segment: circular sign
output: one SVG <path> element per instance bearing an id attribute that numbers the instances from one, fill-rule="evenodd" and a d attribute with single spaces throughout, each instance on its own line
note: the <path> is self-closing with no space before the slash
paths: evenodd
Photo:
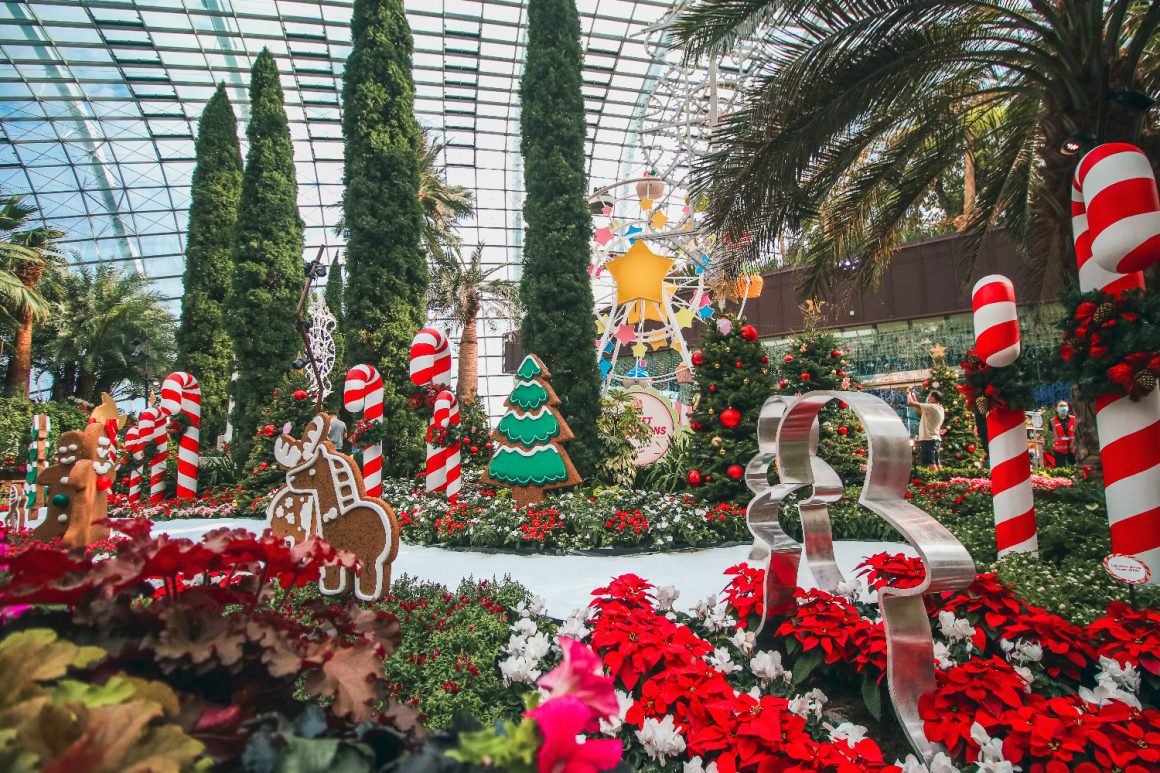
<path id="1" fill-rule="evenodd" d="M 637 450 L 634 466 L 646 466 L 660 460 L 668 450 L 676 428 L 676 416 L 670 402 L 655 390 L 638 386 L 634 386 L 627 390 L 635 400 L 642 415 L 642 419 L 652 430 L 652 437 L 648 442 L 640 443 L 632 441 Z"/>
<path id="2" fill-rule="evenodd" d="M 1114 578 L 1129 585 L 1138 585 L 1147 583 L 1151 577 L 1151 571 L 1145 563 L 1136 557 L 1128 554 L 1114 553 L 1107 556 L 1103 561 L 1104 569 Z"/>

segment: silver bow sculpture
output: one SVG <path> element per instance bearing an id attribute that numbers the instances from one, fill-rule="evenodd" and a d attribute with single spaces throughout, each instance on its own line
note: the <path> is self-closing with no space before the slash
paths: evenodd
<path id="1" fill-rule="evenodd" d="M 799 503 L 807 563 L 820 589 L 834 594 L 844 578 L 835 560 L 828 505 L 841 499 L 844 487 L 838 474 L 817 456 L 819 411 L 830 401 L 844 401 L 859 418 L 868 441 L 867 471 L 859 502 L 893 526 L 919 554 L 926 572 L 923 583 L 907 589 L 883 587 L 878 592 L 887 648 L 886 680 L 893 707 L 912 746 L 928 765 L 942 748 L 926 737 L 918 709 L 919 698 L 936 687 L 933 635 L 923 599 L 925 594 L 966 588 L 975 578 L 975 566 L 966 548 L 940 523 L 904 498 L 911 471 L 909 432 L 892 408 L 880 398 L 859 392 L 817 391 L 793 398 L 775 396 L 767 399 L 760 412 L 757 429 L 758 453 L 747 465 L 746 484 L 755 495 L 748 506 L 747 523 L 755 539 L 750 561 L 767 561 L 762 620 L 757 635 L 768 642 L 773 630 L 767 619 L 792 609 L 802 546 L 785 532 L 778 517 L 785 497 L 803 487 L 812 486 L 811 496 Z M 769 484 L 769 465 L 775 463 L 780 483 Z"/>

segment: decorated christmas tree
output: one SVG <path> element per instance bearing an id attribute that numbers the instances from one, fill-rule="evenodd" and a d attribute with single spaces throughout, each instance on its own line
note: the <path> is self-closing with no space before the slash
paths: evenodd
<path id="1" fill-rule="evenodd" d="M 806 318 L 807 328 L 800 335 L 787 340 L 784 348 L 777 357 L 777 390 L 779 394 L 794 395 L 821 390 L 860 390 L 861 386 L 856 376 L 850 372 L 844 351 L 833 334 L 816 329 L 817 319 L 807 308 Z M 861 484 L 867 456 L 865 436 L 856 415 L 842 404 L 832 403 L 824 407 L 820 413 L 819 457 L 837 471 L 845 484 Z"/>
<path id="2" fill-rule="evenodd" d="M 712 502 L 744 503 L 751 496 L 743 481 L 745 466 L 757 452 L 756 431 L 757 419 L 764 401 L 774 392 L 774 379 L 770 372 L 770 358 L 758 338 L 756 329 L 729 315 L 722 315 L 708 328 L 700 349 L 692 354 L 697 395 L 695 409 L 690 417 L 690 427 L 693 431 L 689 453 L 692 468 L 687 471 L 687 482 L 698 498 Z"/>
<path id="3" fill-rule="evenodd" d="M 537 356 L 528 354 L 515 373 L 515 385 L 505 402 L 507 409 L 492 436 L 496 448 L 482 480 L 485 484 L 511 488 L 516 502 L 521 506 L 542 501 L 545 490 L 577 485 L 581 479 L 562 444 L 573 438 L 572 432 L 556 408 L 561 402 L 549 383 L 551 374 Z"/>
<path id="4" fill-rule="evenodd" d="M 977 467 L 983 459 L 985 444 L 977 434 L 974 417 L 967 399 L 958 388 L 962 382 L 958 372 L 946 364 L 943 358 L 944 351 L 941 346 L 933 349 L 934 363 L 929 376 L 917 391 L 918 399 L 925 399 L 928 390 L 937 390 L 940 394 L 945 413 L 943 442 L 940 451 L 941 464 L 945 467 L 959 468 L 966 467 Z"/>

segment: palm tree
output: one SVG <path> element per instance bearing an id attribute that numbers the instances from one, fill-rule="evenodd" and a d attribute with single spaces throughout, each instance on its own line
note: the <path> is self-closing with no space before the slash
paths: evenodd
<path id="1" fill-rule="evenodd" d="M 423 206 L 424 218 L 421 239 L 426 252 L 433 262 L 447 258 L 447 251 L 456 249 L 461 245 L 455 230 L 456 225 L 474 212 L 473 194 L 466 187 L 448 184 L 445 169 L 440 166 L 438 160 L 446 146 L 444 142 L 432 138 L 424 130 L 419 157 L 419 173 L 420 177 L 419 198 Z"/>
<path id="2" fill-rule="evenodd" d="M 726 117 L 695 174 L 695 188 L 707 195 L 709 224 L 727 233 L 750 233 L 752 252 L 770 251 L 784 235 L 802 238 L 803 295 L 815 296 L 849 277 L 853 288 L 874 284 L 901 238 L 953 177 L 967 189 L 960 212 L 944 213 L 977 247 L 986 231 L 1005 226 L 1029 263 L 1041 297 L 1076 272 L 1070 237 L 1070 179 L 1079 151 L 1095 142 L 1134 141 L 1153 159 L 1160 157 L 1160 131 L 1148 109 L 1160 83 L 1159 3 L 1142 0 L 886 0 L 867 4 L 839 0 L 703 0 L 679 18 L 674 34 L 690 58 L 721 55 L 742 37 L 758 36 L 768 54 L 761 76 L 738 111 Z"/>
<path id="3" fill-rule="evenodd" d="M 49 296 L 58 310 L 49 323 L 43 327 L 37 341 L 38 365 L 54 376 L 53 399 L 74 396 L 92 402 L 99 402 L 100 393 L 137 392 L 145 375 L 144 353 L 132 345 L 135 339 L 148 339 L 149 375 L 155 379 L 166 374 L 175 354 L 174 332 L 176 323 L 173 314 L 165 308 L 158 294 L 149 289 L 148 279 L 142 275 L 125 272 L 110 263 L 60 272 L 49 291 Z"/>
<path id="4" fill-rule="evenodd" d="M 3 250 L 0 254 L 0 262 L 4 267 L 0 274 L 9 276 L 9 281 L 0 280 L 0 294 L 4 299 L 8 314 L 13 317 L 17 326 L 5 381 L 5 395 L 28 395 L 31 370 L 33 323 L 45 319 L 49 309 L 37 287 L 46 270 L 63 259 L 57 242 L 66 235 L 63 231 L 47 226 L 24 228 L 37 209 L 23 204 L 20 197 L 9 197 L 0 208 L 0 228 L 4 231 Z"/>
<path id="5" fill-rule="evenodd" d="M 499 316 L 511 319 L 519 316 L 519 285 L 514 281 L 492 278 L 503 266 L 484 269 L 481 264 L 483 246 L 479 244 L 465 260 L 458 246 L 432 257 L 432 270 L 428 292 L 428 307 L 438 315 L 462 326 L 459 349 L 457 395 L 458 402 L 467 404 L 475 399 L 478 380 L 478 341 L 477 326 L 480 313 L 490 306 Z"/>

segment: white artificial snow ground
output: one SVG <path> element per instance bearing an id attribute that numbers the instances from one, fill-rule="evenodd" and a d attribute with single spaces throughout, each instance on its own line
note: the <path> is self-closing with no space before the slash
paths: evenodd
<path id="1" fill-rule="evenodd" d="M 545 600 L 549 615 L 561 618 L 590 603 L 592 589 L 604 586 L 615 576 L 632 572 L 658 586 L 674 585 L 681 591 L 676 608 L 686 611 L 710 594 L 719 594 L 729 579 L 722 574 L 725 569 L 748 558 L 749 545 L 673 552 L 611 556 L 529 555 L 472 552 L 401 543 L 398 555 L 392 565 L 392 576 L 405 574 L 446 585 L 453 590 L 465 576 L 483 579 L 510 576 Z M 197 540 L 209 530 L 222 527 L 241 528 L 260 533 L 265 522 L 252 519 L 180 519 L 155 523 L 154 532 Z M 867 556 L 882 552 L 917 555 L 908 544 L 885 542 L 835 541 L 834 546 L 837 563 L 847 578 L 852 578 L 856 565 Z M 814 587 L 815 581 L 803 559 L 799 572 L 798 585 L 805 588 Z"/>

